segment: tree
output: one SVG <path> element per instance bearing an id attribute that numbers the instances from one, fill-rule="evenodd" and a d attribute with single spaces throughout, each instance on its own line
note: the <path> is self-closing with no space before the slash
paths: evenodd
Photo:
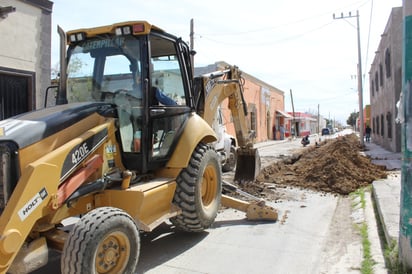
<path id="1" fill-rule="evenodd" d="M 359 112 L 352 112 L 346 122 L 348 123 L 346 124 L 353 126 L 351 127 L 355 127 L 357 118 L 359 117 Z"/>

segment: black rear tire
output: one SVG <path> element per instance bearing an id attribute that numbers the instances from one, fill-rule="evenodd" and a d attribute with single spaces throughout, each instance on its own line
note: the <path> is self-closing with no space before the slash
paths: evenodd
<path id="1" fill-rule="evenodd" d="M 88 273 L 86 274 L 111 273 L 136 273 L 137 266 L 140 249 L 140 240 L 138 228 L 132 218 L 125 212 L 119 209 L 110 207 L 102 207 L 93 210 L 82 217 L 74 226 L 70 232 L 65 244 L 61 258 L 61 272 L 67 274 L 71 274 Z"/>
<path id="2" fill-rule="evenodd" d="M 237 160 L 236 147 L 232 146 L 231 146 L 230 150 L 230 154 L 226 162 L 223 166 L 222 168 L 223 172 L 225 172 L 234 171 L 234 170 L 236 166 Z"/>
<path id="3" fill-rule="evenodd" d="M 182 209 L 182 214 L 171 219 L 171 222 L 179 229 L 190 232 L 200 232 L 212 225 L 217 215 L 221 200 L 222 183 L 221 167 L 219 157 L 214 149 L 207 145 L 200 143 L 193 152 L 188 167 L 183 169 L 177 178 L 177 187 L 174 198 L 174 203 Z"/>

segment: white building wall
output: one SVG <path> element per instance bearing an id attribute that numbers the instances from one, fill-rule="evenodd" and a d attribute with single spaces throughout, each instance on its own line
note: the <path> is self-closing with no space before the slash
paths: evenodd
<path id="1" fill-rule="evenodd" d="M 35 107 L 38 108 L 43 105 L 44 93 L 46 89 L 50 84 L 51 54 L 51 11 L 43 9 L 33 4 L 27 3 L 30 1 L 10 0 L 1 0 L 0 6 L 4 7 L 11 6 L 15 7 L 16 11 L 8 14 L 4 19 L 0 18 L 0 35 L 2 42 L 0 45 L 0 67 L 31 72 L 35 73 Z"/>
<path id="2" fill-rule="evenodd" d="M 382 146 L 391 151 L 399 152 L 401 149 L 400 125 L 395 122 L 397 111 L 396 104 L 399 99 L 402 86 L 401 70 L 402 66 L 402 7 L 393 8 L 386 27 L 382 34 L 380 43 L 375 55 L 374 60 L 371 66 L 369 74 L 371 111 L 370 124 L 372 128 L 372 141 Z M 389 58 L 390 60 L 390 74 L 387 76 L 387 64 Z M 387 53 L 390 53 L 390 58 L 386 57 Z M 380 68 L 382 65 L 382 71 Z"/>

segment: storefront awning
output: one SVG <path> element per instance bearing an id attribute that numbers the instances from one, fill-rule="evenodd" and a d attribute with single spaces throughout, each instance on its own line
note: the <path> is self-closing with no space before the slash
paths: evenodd
<path id="1" fill-rule="evenodd" d="M 280 110 L 276 110 L 277 115 L 275 116 L 279 117 L 292 118 L 294 117 L 289 114 Z"/>

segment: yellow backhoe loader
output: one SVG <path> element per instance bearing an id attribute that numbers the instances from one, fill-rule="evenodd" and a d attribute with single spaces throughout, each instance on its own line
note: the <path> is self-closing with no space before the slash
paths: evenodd
<path id="1" fill-rule="evenodd" d="M 28 273 L 46 264 L 49 249 L 61 251 L 61 273 L 134 273 L 137 266 L 140 249 L 139 232 L 152 230 L 168 219 L 179 229 L 190 232 L 197 232 L 209 228 L 213 222 L 221 205 L 237 208 L 247 213 L 248 218 L 277 220 L 277 211 L 260 203 L 246 202 L 222 195 L 221 162 L 210 144 L 217 139 L 211 125 L 217 106 L 227 97 L 236 128 L 236 135 L 239 145 L 235 180 L 253 180 L 259 170 L 259 156 L 253 146 L 253 134 L 248 130 L 244 117 L 247 113 L 241 87 L 240 71 L 235 67 L 208 75 L 193 77 L 191 59 L 193 54 L 182 40 L 144 21 L 132 21 L 105 26 L 66 32 L 58 28 L 61 39 L 61 70 L 55 106 L 16 116 L 0 122 L 0 273 Z M 64 222 L 70 218 L 77 219 L 69 230 L 63 227 Z"/>

